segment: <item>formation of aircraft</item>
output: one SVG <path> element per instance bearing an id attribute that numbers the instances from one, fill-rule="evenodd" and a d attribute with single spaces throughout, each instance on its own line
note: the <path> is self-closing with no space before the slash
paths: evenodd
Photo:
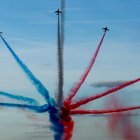
<path id="1" fill-rule="evenodd" d="M 54 12 L 58 15 L 60 15 L 62 13 L 59 9 L 56 11 Z M 103 31 L 106 32 L 110 30 L 106 27 L 101 29 L 105 30 Z M 1 36 L 3 32 L 0 32 L 0 36 Z"/>
<path id="2" fill-rule="evenodd" d="M 59 9 L 56 11 L 54 12 L 58 15 L 60 15 L 62 13 Z M 103 31 L 106 32 L 110 30 L 106 27 L 101 29 L 105 30 Z"/>

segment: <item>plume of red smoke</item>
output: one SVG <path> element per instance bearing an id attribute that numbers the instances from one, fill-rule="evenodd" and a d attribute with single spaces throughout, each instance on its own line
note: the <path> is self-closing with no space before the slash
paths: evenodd
<path id="1" fill-rule="evenodd" d="M 86 79 L 88 75 L 91 70 L 91 69 L 93 66 L 95 62 L 100 49 L 103 42 L 104 38 L 106 34 L 106 32 L 105 32 L 102 37 L 100 42 L 95 52 L 95 53 L 92 58 L 89 64 L 89 65 L 84 73 L 81 78 L 79 82 L 75 85 L 74 84 L 74 88 L 73 86 L 71 90 L 70 90 L 68 98 L 64 101 L 67 102 L 72 100 L 72 99 L 76 94 Z"/>
<path id="2" fill-rule="evenodd" d="M 140 78 L 138 78 L 133 80 L 132 80 L 124 83 L 118 86 L 108 90 L 100 94 L 89 97 L 76 102 L 76 103 L 71 104 L 70 107 L 72 109 L 78 108 L 80 106 L 88 103 L 99 98 L 103 97 L 107 95 L 115 92 L 122 89 L 135 83 L 140 81 Z"/>
<path id="3" fill-rule="evenodd" d="M 64 121 L 62 121 L 62 123 L 64 127 L 64 131 L 63 140 L 71 140 L 73 133 L 74 126 L 74 122 L 72 119 L 70 122 Z"/>
<path id="4" fill-rule="evenodd" d="M 139 127 L 138 129 L 133 122 L 132 117 L 132 112 L 128 112 L 127 114 L 121 113 L 115 113 L 108 117 L 108 127 L 111 135 L 115 136 L 119 134 L 120 134 L 123 140 L 140 140 L 139 129 L 140 131 Z M 115 97 L 112 97 L 110 101 L 110 105 L 108 105 L 116 108 L 121 107 L 123 106 L 119 99 Z"/>
<path id="5" fill-rule="evenodd" d="M 135 109 L 140 109 L 140 106 L 133 106 L 135 107 L 132 106 L 130 107 L 125 107 L 123 108 L 124 107 L 120 108 L 115 109 L 117 108 L 113 109 L 101 110 L 81 110 L 75 109 L 77 110 L 72 110 L 70 113 L 73 115 L 88 114 L 105 114 L 118 113 L 128 111 L 137 110 Z"/>
<path id="6" fill-rule="evenodd" d="M 61 118 L 61 123 L 63 124 L 64 128 L 63 140 L 71 140 L 73 132 L 74 124 L 74 120 L 73 122 L 72 118 L 70 114 L 70 110 L 69 107 L 65 105 L 65 107 L 64 105 L 61 109 L 61 116 L 60 114 Z"/>

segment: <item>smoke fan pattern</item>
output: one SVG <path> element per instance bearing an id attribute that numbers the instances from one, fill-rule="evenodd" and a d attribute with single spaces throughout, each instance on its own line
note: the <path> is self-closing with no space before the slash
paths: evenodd
<path id="1" fill-rule="evenodd" d="M 1 91 L 0 92 L 0 96 L 4 96 L 10 99 L 17 100 L 15 101 L 20 101 L 23 103 L 11 103 L 13 102 L 4 103 L 0 102 L 0 107 L 9 108 L 17 108 L 32 111 L 30 112 L 40 113 L 44 113 L 48 112 L 50 123 L 51 121 L 51 125 L 50 127 L 54 134 L 54 140 L 71 140 L 72 138 L 74 127 L 74 122 L 72 118 L 72 116 L 76 115 L 99 114 L 97 115 L 106 114 L 110 114 L 124 112 L 133 110 L 140 109 L 140 106 L 118 107 L 114 109 L 90 110 L 79 109 L 79 107 L 86 104 L 90 102 L 111 94 L 115 94 L 115 92 L 140 81 L 140 78 L 136 78 L 136 79 L 125 82 L 102 93 L 92 96 L 83 98 L 83 99 L 77 101 L 73 101 L 73 99 L 78 92 L 82 85 L 85 81 L 88 75 L 95 63 L 103 42 L 105 38 L 107 32 L 105 31 L 93 56 L 92 57 L 88 66 L 84 72 L 80 79 L 71 89 L 68 93 L 67 97 L 63 98 L 63 82 L 64 78 L 63 63 L 63 53 L 65 36 L 64 34 L 65 30 L 64 25 L 65 27 L 65 0 L 61 0 L 61 9 L 62 13 L 61 18 L 61 23 L 59 20 L 59 14 L 58 17 L 58 34 L 57 38 L 58 44 L 58 78 L 59 82 L 58 87 L 58 97 L 59 97 L 57 101 L 53 98 L 49 96 L 49 92 L 45 86 L 38 80 L 32 72 L 25 64 L 15 52 L 7 42 L 3 36 L 1 34 L 1 38 L 7 48 L 12 56 L 26 76 L 30 81 L 35 88 L 40 94 L 44 99 L 46 103 L 42 105 L 41 105 L 34 99 L 30 98 Z"/>
<path id="2" fill-rule="evenodd" d="M 0 103 L 0 106 L 3 107 L 14 108 L 25 109 L 38 113 L 43 113 L 48 112 L 49 114 L 50 121 L 52 125 L 51 128 L 54 132 L 54 139 L 57 140 L 70 140 L 72 137 L 74 126 L 74 122 L 72 118 L 73 115 L 95 114 L 109 114 L 119 112 L 123 112 L 133 110 L 140 109 L 140 106 L 133 106 L 121 108 L 117 108 L 112 110 L 84 110 L 76 109 L 80 106 L 92 101 L 103 97 L 116 92 L 117 91 L 133 84 L 140 81 L 140 78 L 135 79 L 130 81 L 128 81 L 120 85 L 94 96 L 84 98 L 79 101 L 73 102 L 73 100 L 72 100 L 84 82 L 95 62 L 102 44 L 106 34 L 106 32 L 105 32 L 102 37 L 100 42 L 89 64 L 89 65 L 82 76 L 79 81 L 70 91 L 67 98 L 64 99 L 63 103 L 61 108 L 58 108 L 55 99 L 49 96 L 49 93 L 45 86 L 37 79 L 29 69 L 21 60 L 14 51 L 9 45 L 3 37 L 2 35 L 1 38 L 9 51 L 15 60 L 27 77 L 31 82 L 38 92 L 42 95 L 46 102 L 47 103 L 43 105 L 39 105 L 39 103 L 35 100 L 30 98 L 12 94 L 0 91 L 0 96 L 4 96 L 15 100 L 24 102 L 24 104 L 6 103 Z"/>

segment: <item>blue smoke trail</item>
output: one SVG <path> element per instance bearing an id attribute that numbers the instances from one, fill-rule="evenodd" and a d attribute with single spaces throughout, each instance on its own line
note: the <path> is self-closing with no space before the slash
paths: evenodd
<path id="1" fill-rule="evenodd" d="M 0 106 L 7 107 L 12 107 L 24 109 L 28 109 L 38 113 L 43 113 L 48 111 L 49 113 L 49 117 L 52 124 L 52 128 L 54 132 L 54 139 L 57 140 L 62 140 L 63 133 L 64 131 L 63 126 L 60 121 L 60 115 L 58 109 L 56 108 L 56 104 L 54 99 L 49 97 L 49 94 L 47 90 L 41 82 L 37 79 L 36 78 L 32 73 L 27 67 L 19 58 L 8 44 L 2 36 L 1 37 L 3 41 L 14 58 L 26 75 L 31 81 L 38 91 L 45 99 L 45 100 L 49 103 L 41 106 L 35 106 L 20 104 L 3 103 L 0 103 Z"/>
<path id="2" fill-rule="evenodd" d="M 62 140 L 62 139 L 64 132 L 64 127 L 60 121 L 60 114 L 58 113 L 60 113 L 57 108 L 51 107 L 50 108 L 49 112 L 50 120 L 51 124 L 52 122 L 52 126 L 50 127 L 54 132 L 54 140 Z"/>
<path id="3" fill-rule="evenodd" d="M 15 108 L 24 109 L 30 110 L 34 112 L 41 113 L 47 112 L 49 109 L 49 105 L 47 104 L 40 106 L 35 106 L 23 104 L 19 104 L 9 103 L 0 103 L 0 106 L 3 107 Z"/>
<path id="4" fill-rule="evenodd" d="M 49 97 L 49 93 L 47 89 L 45 87 L 33 74 L 28 68 L 19 58 L 9 45 L 3 37 L 1 36 L 2 39 L 5 44 L 12 55 L 15 59 L 16 61 L 19 65 L 26 75 L 31 81 L 32 83 L 40 94 L 43 96 L 48 103 L 54 106 L 54 102 L 52 98 Z"/>
<path id="5" fill-rule="evenodd" d="M 31 104 L 37 105 L 39 103 L 37 101 L 31 98 L 26 97 L 18 95 L 14 95 L 9 93 L 0 91 L 0 95 L 2 96 L 6 96 L 6 97 L 20 101 L 23 101 L 28 103 Z"/>

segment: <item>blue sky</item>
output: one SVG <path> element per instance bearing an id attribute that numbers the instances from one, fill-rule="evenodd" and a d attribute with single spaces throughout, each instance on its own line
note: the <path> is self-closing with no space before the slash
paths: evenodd
<path id="1" fill-rule="evenodd" d="M 94 75 L 89 76 L 89 82 L 112 80 L 125 80 L 132 79 L 139 76 L 139 51 L 140 53 L 139 32 L 140 29 L 139 24 L 140 20 L 139 15 L 139 1 L 131 2 L 133 1 L 117 1 L 109 0 L 105 1 L 99 0 L 91 1 L 93 0 L 81 1 L 77 0 L 77 1 L 72 0 L 70 1 L 66 1 L 66 17 L 65 34 L 66 34 L 64 54 L 66 87 L 70 86 L 80 75 L 86 67 L 102 35 L 102 31 L 101 28 L 107 25 L 110 29 L 110 31 L 107 35 L 103 44 L 103 47 L 97 61 L 94 71 Z M 12 0 L 12 4 L 10 0 L 1 0 L 0 10 L 1 8 L 0 17 L 1 17 L 0 24 L 1 29 L 4 33 L 3 35 L 23 60 L 31 69 L 48 87 L 53 93 L 55 83 L 57 84 L 56 79 L 57 73 L 56 56 L 57 52 L 56 45 L 56 26 L 57 18 L 53 11 L 60 7 L 60 2 L 55 0 L 54 1 L 46 0 L 37 1 L 29 0 L 22 1 L 20 0 Z M 8 73 L 9 76 L 19 76 L 15 80 L 19 77 L 25 78 L 24 77 L 10 56 L 7 50 L 3 48 L 4 46 L 1 41 L 1 56 L 2 74 L 1 82 L 5 84 L 1 87 L 7 87 L 7 91 L 13 86 L 8 87 L 7 79 L 3 77 L 8 77 L 6 68 L 10 67 L 11 69 Z M 26 81 L 23 79 L 20 86 Z M 28 87 L 24 86 L 23 89 Z M 27 90 L 31 87 L 29 86 Z M 91 77 L 94 76 L 94 79 Z"/>
<path id="2" fill-rule="evenodd" d="M 94 93 L 92 88 L 90 86 L 93 82 L 125 80 L 133 79 L 139 77 L 140 61 L 140 19 L 139 15 L 140 11 L 140 0 L 131 1 L 133 0 L 105 0 L 107 1 L 101 0 L 67 0 L 66 3 L 65 45 L 64 49 L 65 75 L 65 93 L 67 93 L 68 89 L 72 86 L 74 82 L 78 80 L 80 76 L 85 69 L 97 46 L 103 33 L 102 27 L 108 26 L 110 30 L 107 34 L 102 47 L 101 52 L 98 58 L 93 71 L 92 71 L 87 80 L 84 86 L 79 93 L 86 92 Z M 57 37 L 57 18 L 54 11 L 60 7 L 60 1 L 58 0 L 0 0 L 0 30 L 4 32 L 3 35 L 8 42 L 25 63 L 31 70 L 47 87 L 53 96 L 57 88 L 57 46 L 56 35 Z M 0 91 L 7 91 L 30 96 L 28 97 L 40 98 L 30 83 L 26 78 L 5 47 L 2 41 L 0 41 L 0 84 Z M 139 92 L 140 83 L 127 89 Z"/>

